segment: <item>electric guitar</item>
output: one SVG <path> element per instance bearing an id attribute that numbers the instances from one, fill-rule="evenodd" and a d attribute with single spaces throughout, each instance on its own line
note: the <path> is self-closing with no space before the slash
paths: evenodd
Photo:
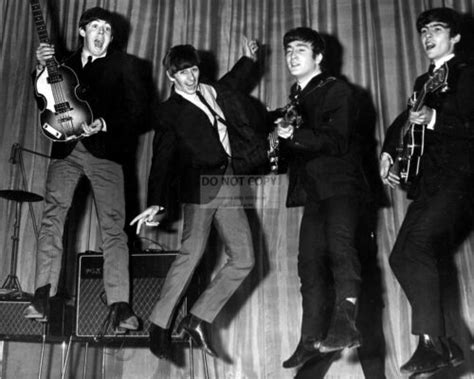
<path id="1" fill-rule="evenodd" d="M 299 128 L 302 122 L 302 117 L 299 112 L 298 104 L 294 101 L 292 101 L 284 107 L 279 108 L 272 112 L 274 118 L 278 119 L 281 126 L 286 127 L 292 126 L 296 129 Z M 278 127 L 276 127 L 267 135 L 268 145 L 267 153 L 270 164 L 270 172 L 276 174 L 279 172 L 279 164 L 280 148 L 279 144 Z"/>
<path id="2" fill-rule="evenodd" d="M 78 96 L 79 81 L 77 75 L 71 68 L 66 65 L 58 63 L 54 56 L 46 61 L 46 66 L 36 77 L 34 85 L 36 95 L 43 100 L 43 105 L 40 110 L 40 116 L 41 130 L 45 136 L 55 142 L 63 142 L 75 140 L 82 138 L 84 132 L 81 125 L 85 122 L 88 126 L 93 120 L 92 111 L 88 103 Z M 40 6 L 39 0 L 30 0 L 33 16 L 40 42 L 43 43 L 50 43 Z"/>
<path id="3" fill-rule="evenodd" d="M 403 185 L 410 185 L 419 173 L 421 158 L 424 151 L 424 142 L 426 125 L 422 125 L 411 123 L 407 120 L 400 130 L 399 144 L 397 148 L 397 155 L 390 170 L 399 176 Z M 448 67 L 445 63 L 427 80 L 418 94 L 413 94 L 409 101 L 410 110 L 415 111 L 419 111 L 424 104 L 425 97 L 428 93 L 433 92 L 447 85 L 448 71 Z"/>

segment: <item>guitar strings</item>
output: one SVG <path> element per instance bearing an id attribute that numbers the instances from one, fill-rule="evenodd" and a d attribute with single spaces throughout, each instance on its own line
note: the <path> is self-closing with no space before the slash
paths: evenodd
<path id="1" fill-rule="evenodd" d="M 67 97 L 62 86 L 62 84 L 64 81 L 60 76 L 55 62 L 47 62 L 48 72 L 48 77 L 54 81 L 50 84 L 52 89 L 54 101 L 59 106 L 55 113 L 56 119 L 61 128 L 59 131 L 68 136 L 72 134 L 74 135 L 74 128 L 72 124 L 72 117 L 70 112 L 70 108 L 67 101 Z"/>

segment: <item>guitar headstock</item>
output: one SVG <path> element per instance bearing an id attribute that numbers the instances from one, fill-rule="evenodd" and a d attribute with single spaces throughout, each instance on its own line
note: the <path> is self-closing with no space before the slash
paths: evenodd
<path id="1" fill-rule="evenodd" d="M 426 93 L 427 92 L 433 92 L 442 87 L 447 83 L 448 74 L 449 70 L 446 62 L 444 65 L 437 69 L 424 85 Z"/>

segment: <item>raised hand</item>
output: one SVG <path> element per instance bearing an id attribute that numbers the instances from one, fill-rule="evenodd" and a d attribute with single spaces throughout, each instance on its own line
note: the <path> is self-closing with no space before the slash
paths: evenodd
<path id="1" fill-rule="evenodd" d="M 248 57 L 255 61 L 257 60 L 257 52 L 259 48 L 257 41 L 253 39 L 249 39 L 245 36 L 243 36 L 242 39 L 243 48 L 243 52 L 244 56 Z"/>

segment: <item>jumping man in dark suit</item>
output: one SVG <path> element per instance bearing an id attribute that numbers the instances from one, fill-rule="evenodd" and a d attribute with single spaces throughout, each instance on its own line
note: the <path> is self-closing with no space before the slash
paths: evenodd
<path id="1" fill-rule="evenodd" d="M 454 10 L 447 8 L 436 8 L 421 13 L 417 20 L 417 29 L 420 34 L 422 46 L 433 68 L 415 80 L 414 90 L 417 94 L 428 81 L 438 77 L 444 78 L 442 85 L 427 93 L 423 106 L 417 111 L 411 110 L 400 116 L 388 129 L 380 161 L 380 174 L 384 183 L 393 187 L 401 182 L 398 173 L 390 170 L 397 156 L 400 132 L 407 118 L 411 124 L 426 125 L 424 147 L 419 174 L 408 188 L 408 197 L 414 200 L 409 206 L 390 257 L 390 264 L 412 307 L 412 334 L 419 336 L 419 344 L 411 358 L 401 366 L 401 372 L 411 374 L 429 374 L 445 367 L 458 365 L 463 362 L 463 351 L 446 333 L 442 301 L 442 283 L 438 261 L 451 254 L 462 236 L 457 232 L 469 223 L 471 218 L 474 165 L 474 67 L 463 60 L 454 50 L 460 39 L 460 17 Z M 445 73 L 440 76 L 438 70 Z"/>
<path id="2" fill-rule="evenodd" d="M 181 326 L 209 355 L 217 356 L 206 335 L 206 329 L 252 269 L 254 261 L 251 233 L 246 215 L 239 199 L 239 189 L 221 181 L 223 175 L 249 173 L 266 159 L 265 149 L 258 146 L 251 115 L 246 111 L 243 98 L 239 90 L 248 86 L 248 82 L 255 69 L 256 52 L 258 48 L 256 42 L 245 40 L 244 54 L 231 71 L 214 85 L 200 83 L 199 55 L 192 45 L 177 45 L 169 50 L 163 61 L 167 76 L 173 86 L 171 96 L 159 108 L 153 148 L 153 157 L 148 186 L 148 208 L 133 220 L 139 231 L 142 224 L 157 225 L 170 205 L 167 198 L 170 191 L 177 193 L 182 204 L 184 224 L 180 252 L 169 270 L 158 301 L 150 317 L 150 350 L 160 358 L 169 358 L 170 328 L 175 308 L 183 295 L 204 252 L 212 223 L 224 242 L 227 261 L 191 309 L 189 315 L 181 322 Z M 215 184 L 206 189 L 202 180 L 207 177 Z"/>
<path id="3" fill-rule="evenodd" d="M 83 98 L 89 102 L 94 118 L 90 125 L 82 125 L 85 138 L 53 143 L 50 163 L 46 181 L 45 203 L 38 243 L 36 267 L 36 288 L 33 302 L 25 309 L 24 316 L 31 319 L 47 321 L 49 297 L 56 295 L 60 273 L 63 248 L 62 240 L 65 220 L 73 198 L 74 192 L 81 178 L 86 177 L 89 181 L 95 202 L 101 234 L 104 263 L 104 285 L 114 331 L 119 334 L 139 328 L 139 321 L 129 305 L 130 288 L 128 264 L 129 254 L 125 230 L 125 208 L 124 181 L 122 165 L 129 149 L 130 137 L 145 113 L 146 91 L 140 85 L 136 68 L 127 54 L 109 48 L 114 36 L 113 14 L 103 8 L 95 7 L 84 11 L 79 21 L 80 48 L 63 63 L 73 69 L 78 77 Z M 37 75 L 41 75 L 45 69 L 46 61 L 54 56 L 54 46 L 42 42 L 36 52 L 38 62 Z"/>
<path id="4" fill-rule="evenodd" d="M 299 239 L 298 272 L 300 277 L 303 311 L 300 342 L 292 356 L 282 364 L 286 368 L 299 366 L 311 359 L 324 359 L 347 347 L 356 347 L 360 345 L 360 334 L 355 325 L 356 307 L 360 284 L 360 265 L 356 248 L 356 229 L 359 216 L 359 206 L 361 195 L 365 190 L 358 147 L 355 136 L 355 124 L 357 113 L 353 94 L 348 84 L 324 72 L 321 67 L 324 53 L 324 43 L 317 31 L 301 26 L 286 33 L 283 41 L 287 66 L 290 73 L 296 80 L 291 90 L 292 103 L 300 117 L 298 122 L 288 124 L 284 118 L 277 120 L 282 150 L 288 153 L 290 179 L 286 206 L 304 206 Z"/>

